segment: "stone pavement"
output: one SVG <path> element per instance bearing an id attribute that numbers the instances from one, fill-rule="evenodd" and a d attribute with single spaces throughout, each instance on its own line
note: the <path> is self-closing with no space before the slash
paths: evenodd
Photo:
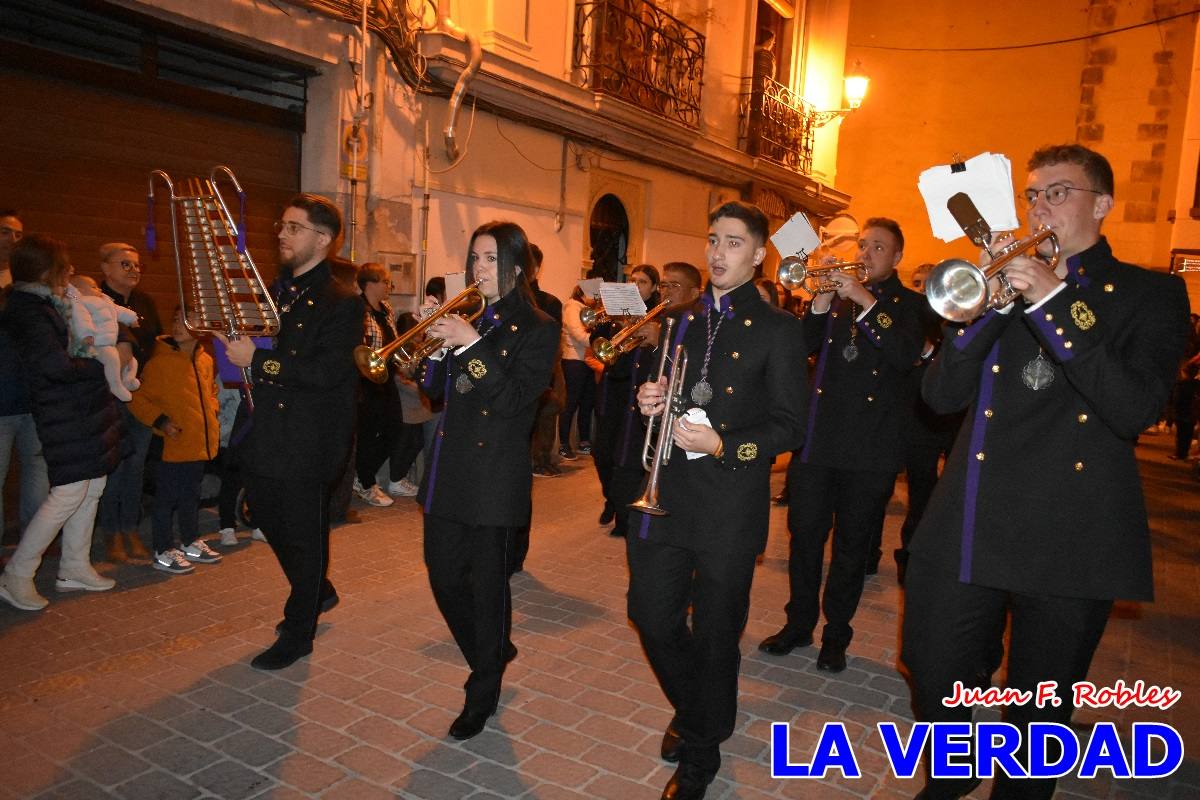
<path id="1" fill-rule="evenodd" d="M 40 615 L 0 608 L 0 798 L 373 798 L 656 798 L 673 771 L 657 759 L 658 738 L 671 716 L 623 613 L 626 572 L 622 541 L 608 537 L 595 521 L 600 509 L 592 463 L 583 457 L 558 479 L 536 481 L 533 542 L 525 573 L 514 578 L 514 641 L 521 651 L 506 676 L 500 711 L 480 736 L 463 744 L 447 739 L 446 730 L 461 706 L 465 669 L 432 601 L 421 559 L 419 510 L 408 500 L 388 509 L 362 509 L 366 521 L 334 531 L 332 573 L 343 602 L 322 621 L 313 656 L 278 674 L 259 673 L 246 666 L 249 658 L 272 641 L 285 584 L 266 545 L 246 540 L 218 565 L 198 565 L 193 575 L 169 577 L 144 565 L 100 566 L 119 581 L 119 589 L 103 594 L 59 594 L 53 591 L 54 563 L 44 566 L 38 584 L 53 603 Z M 910 725 L 908 688 L 896 670 L 899 593 L 889 558 L 867 585 L 848 670 L 835 677 L 814 670 L 815 648 L 774 659 L 757 652 L 756 642 L 782 624 L 786 587 L 785 510 L 775 508 L 768 551 L 756 577 L 743 654 L 739 720 L 709 798 L 911 798 L 917 784 L 890 776 L 874 725 L 887 719 Z M 1115 719 L 1126 733 L 1134 719 L 1168 721 L 1182 731 L 1186 745 L 1200 742 L 1200 610 L 1197 547 L 1200 489 L 1179 463 L 1166 461 L 1167 436 L 1146 437 L 1142 450 L 1156 545 L 1156 604 L 1119 606 L 1090 673 L 1097 685 L 1138 678 L 1183 689 L 1185 699 L 1170 711 L 1080 711 L 1078 724 Z M 858 780 L 784 781 L 770 778 L 768 735 L 773 720 L 791 722 L 793 761 L 807 761 L 822 724 L 845 721 L 865 776 Z M 1170 779 L 1152 782 L 1063 780 L 1059 798 L 1200 798 L 1200 767 L 1194 756 Z M 893 548 L 903 510 L 903 483 L 889 513 L 884 550 Z M 986 797 L 987 783 L 971 797 Z"/>

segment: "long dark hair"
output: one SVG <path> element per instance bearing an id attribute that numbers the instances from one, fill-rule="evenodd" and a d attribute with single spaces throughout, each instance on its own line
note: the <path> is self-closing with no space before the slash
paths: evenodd
<path id="1" fill-rule="evenodd" d="M 528 239 L 522 228 L 513 222 L 503 221 L 491 221 L 480 226 L 474 231 L 469 242 L 466 260 L 466 272 L 468 285 L 475 280 L 473 259 L 471 255 L 476 239 L 480 236 L 486 235 L 494 238 L 497 246 L 497 271 L 498 291 L 499 297 L 505 297 L 516 287 L 518 296 L 527 304 L 535 305 L 527 277 L 527 273 L 533 261 L 533 257 Z"/>

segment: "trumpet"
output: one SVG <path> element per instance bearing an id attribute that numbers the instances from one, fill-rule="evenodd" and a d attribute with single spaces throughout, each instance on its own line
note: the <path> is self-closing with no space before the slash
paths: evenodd
<path id="1" fill-rule="evenodd" d="M 672 430 L 675 419 L 684 412 L 683 389 L 688 360 L 687 350 L 680 344 L 675 347 L 668 383 L 665 407 L 661 414 L 648 420 L 642 455 L 643 466 L 649 473 L 644 491 L 638 499 L 629 504 L 628 508 L 654 516 L 664 516 L 670 513 L 659 505 L 659 483 L 662 469 L 669 461 L 673 444 Z M 667 359 L 675 318 L 666 318 L 661 343 L 661 351 L 656 380 L 660 381 L 666 372 Z M 659 430 L 657 442 L 652 438 L 657 421 Z"/>
<path id="2" fill-rule="evenodd" d="M 414 327 L 377 350 L 362 344 L 356 347 L 352 355 L 356 365 L 362 375 L 375 383 L 382 384 L 388 380 L 387 362 L 391 361 L 401 368 L 411 368 L 443 346 L 443 339 L 425 337 L 426 332 L 434 322 L 449 314 L 465 312 L 468 308 L 476 307 L 473 313 L 466 317 L 468 323 L 477 320 L 487 306 L 486 299 L 478 288 L 483 280 L 477 280 L 461 292 L 435 309 Z"/>
<path id="3" fill-rule="evenodd" d="M 790 256 L 782 260 L 778 269 L 776 280 L 786 288 L 790 290 L 802 288 L 811 294 L 825 293 L 836 291 L 838 286 L 828 278 L 835 274 L 848 274 L 861 283 L 866 282 L 869 276 L 866 264 L 861 262 L 838 263 L 824 267 L 808 268 L 808 254 Z"/>
<path id="4" fill-rule="evenodd" d="M 925 292 L 930 305 L 941 317 L 954 322 L 970 322 L 991 309 L 1003 307 L 1013 302 L 1020 293 L 1008 281 L 1004 269 L 1011 261 L 1031 250 L 1037 258 L 1036 248 L 1044 241 L 1049 241 L 1053 249 L 1049 257 L 1043 259 L 1048 267 L 1053 269 L 1059 261 L 1060 246 L 1056 236 L 1049 228 L 1042 226 L 1027 238 L 1011 243 L 996 253 L 990 263 L 981 267 L 962 259 L 947 259 L 937 264 L 931 271 L 925 283 Z M 994 292 L 989 291 L 988 280 L 997 277 L 1000 287 Z"/>
<path id="5" fill-rule="evenodd" d="M 593 342 L 593 350 L 600 361 L 607 365 L 612 365 L 621 355 L 630 351 L 641 344 L 645 340 L 645 336 L 638 333 L 641 328 L 662 314 L 669 305 L 669 301 L 665 300 L 658 305 L 651 309 L 636 322 L 620 331 L 610 339 L 598 338 Z"/>
<path id="6" fill-rule="evenodd" d="M 600 308 L 590 307 L 584 307 L 580 312 L 580 320 L 582 325 L 588 330 L 593 330 L 599 325 L 610 321 L 611 317 Z"/>

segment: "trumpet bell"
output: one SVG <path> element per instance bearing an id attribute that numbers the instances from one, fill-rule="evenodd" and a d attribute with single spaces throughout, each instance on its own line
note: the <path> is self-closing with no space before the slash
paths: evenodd
<path id="1" fill-rule="evenodd" d="M 807 277 L 807 256 L 794 255 L 783 259 L 777 270 L 776 281 L 789 290 L 793 290 L 803 288 Z"/>
<path id="2" fill-rule="evenodd" d="M 937 264 L 931 271 L 925 282 L 925 292 L 931 308 L 943 318 L 955 322 L 968 322 L 975 319 L 986 309 L 989 299 L 989 292 L 986 275 L 977 265 L 962 259 L 948 259 Z"/>

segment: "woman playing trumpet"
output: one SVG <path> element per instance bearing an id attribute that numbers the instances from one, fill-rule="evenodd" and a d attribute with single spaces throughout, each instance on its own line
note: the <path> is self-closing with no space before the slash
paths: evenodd
<path id="1" fill-rule="evenodd" d="M 525 232 L 512 222 L 491 222 L 477 228 L 470 241 L 466 267 L 468 283 L 477 281 L 488 306 L 473 324 L 454 314 L 446 314 L 431 324 L 428 335 L 442 340 L 446 348 L 422 362 L 421 391 L 446 403 L 417 499 L 424 510 L 424 555 L 435 600 L 470 669 L 463 711 L 449 728 L 450 736 L 462 740 L 476 736 L 496 709 L 505 665 L 517 654 L 510 640 L 511 608 L 507 555 L 514 530 L 529 523 L 531 506 L 530 438 L 539 397 L 549 382 L 558 347 L 559 324 L 535 307 L 525 275 L 532 258 Z"/>

